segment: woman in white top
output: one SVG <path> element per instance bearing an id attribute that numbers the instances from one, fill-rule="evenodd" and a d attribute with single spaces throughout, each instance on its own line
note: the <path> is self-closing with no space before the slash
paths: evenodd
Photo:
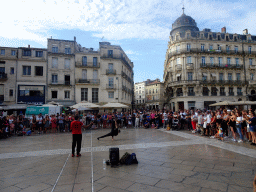
<path id="1" fill-rule="evenodd" d="M 240 112 L 238 110 L 237 114 L 236 123 L 236 128 L 238 133 L 240 137 L 240 140 L 237 142 L 240 142 L 238 143 L 243 142 L 242 126 L 242 116 Z"/>

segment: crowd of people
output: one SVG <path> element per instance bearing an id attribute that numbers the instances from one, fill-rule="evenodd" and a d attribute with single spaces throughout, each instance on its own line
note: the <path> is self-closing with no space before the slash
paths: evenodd
<path id="1" fill-rule="evenodd" d="M 193 132 L 191 133 L 199 133 L 204 136 L 221 139 L 222 141 L 231 136 L 233 141 L 242 142 L 249 141 L 252 145 L 256 145 L 256 119 L 255 114 L 252 110 L 246 111 L 240 111 L 236 109 L 232 110 L 218 109 L 216 111 L 204 110 L 181 110 L 173 113 L 171 110 L 136 110 L 128 112 L 123 112 L 107 113 L 109 112 L 97 113 L 89 112 L 81 114 L 77 111 L 73 115 L 72 113 L 51 115 L 51 116 L 39 114 L 40 115 L 33 115 L 27 118 L 22 115 L 17 116 L 11 115 L 2 117 L 0 120 L 0 138 L 6 138 L 15 135 L 24 135 L 30 133 L 44 134 L 48 133 L 65 132 L 69 132 L 71 122 L 75 120 L 75 116 L 79 116 L 79 120 L 85 125 L 93 123 L 91 127 L 92 129 L 103 128 L 111 128 L 113 116 L 116 120 L 118 128 L 124 128 L 131 127 L 138 128 L 140 127 L 145 129 L 150 128 L 157 129 L 162 127 L 168 130 L 188 130 Z"/>

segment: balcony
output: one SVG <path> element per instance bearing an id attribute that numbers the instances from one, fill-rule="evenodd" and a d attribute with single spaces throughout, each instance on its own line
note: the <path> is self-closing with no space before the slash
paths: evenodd
<path id="1" fill-rule="evenodd" d="M 197 53 L 201 54 L 199 53 L 208 54 L 219 54 L 217 55 L 221 54 L 234 55 L 239 55 L 243 54 L 242 51 L 232 50 L 221 50 L 215 49 L 217 50 L 213 49 L 207 49 L 201 50 L 201 48 L 193 48 L 189 49 L 182 49 L 174 51 L 168 54 L 168 57 L 171 58 L 173 56 L 182 54 L 191 53 Z M 256 54 L 255 52 L 251 52 L 251 54 Z"/>
<path id="2" fill-rule="evenodd" d="M 243 96 L 243 93 L 241 92 L 237 92 L 237 96 Z"/>
<path id="3" fill-rule="evenodd" d="M 177 92 L 177 98 L 179 96 L 183 96 L 183 92 Z"/>
<path id="4" fill-rule="evenodd" d="M 256 65 L 249 65 L 249 69 L 251 70 L 255 70 L 256 69 Z"/>
<path id="5" fill-rule="evenodd" d="M 76 67 L 81 68 L 100 68 L 100 63 L 99 62 L 95 63 L 91 62 L 87 62 L 86 65 L 84 62 L 84 64 L 81 62 L 76 62 L 75 65 Z"/>
<path id="6" fill-rule="evenodd" d="M 178 81 L 174 81 L 169 83 L 169 86 L 175 86 L 186 85 L 195 86 L 197 83 L 199 86 L 199 82 L 201 81 L 197 80 L 182 80 Z"/>
<path id="7" fill-rule="evenodd" d="M 106 89 L 115 90 L 116 89 L 116 85 L 112 84 L 114 85 L 108 84 L 106 84 Z"/>
<path id="8" fill-rule="evenodd" d="M 203 68 L 208 69 L 236 69 L 240 70 L 243 69 L 243 65 L 231 64 L 224 64 L 208 63 L 201 63 L 200 66 L 200 68 L 205 69 Z"/>
<path id="9" fill-rule="evenodd" d="M 0 81 L 5 81 L 9 78 L 7 78 L 7 73 L 0 73 Z"/>
<path id="10" fill-rule="evenodd" d="M 229 92 L 229 96 L 234 96 L 234 92 Z"/>
<path id="11" fill-rule="evenodd" d="M 70 86 L 71 85 L 70 81 L 52 81 L 48 84 L 50 85 L 59 86 Z"/>
<path id="12" fill-rule="evenodd" d="M 121 73 L 122 77 L 126 79 L 127 80 L 128 80 L 128 76 L 125 72 L 121 71 Z"/>
<path id="13" fill-rule="evenodd" d="M 103 54 L 101 57 L 101 59 L 117 59 L 122 61 L 131 72 L 132 70 L 132 68 L 129 63 L 125 58 L 115 54 L 113 55 Z"/>
<path id="14" fill-rule="evenodd" d="M 218 85 L 231 85 L 235 86 L 240 85 L 244 85 L 248 84 L 248 81 L 234 80 L 204 80 L 199 83 L 203 84 Z"/>
<path id="15" fill-rule="evenodd" d="M 123 85 L 122 87 L 122 91 L 128 92 L 128 88 L 127 87 Z"/>
<path id="16" fill-rule="evenodd" d="M 256 55 L 256 51 L 245 51 L 245 54 L 248 55 Z"/>
<path id="17" fill-rule="evenodd" d="M 194 67 L 193 63 L 187 63 L 186 67 L 188 71 L 189 70 L 193 70 L 194 68 Z"/>
<path id="18" fill-rule="evenodd" d="M 188 96 L 195 96 L 195 92 L 188 92 Z"/>
<path id="19" fill-rule="evenodd" d="M 86 84 L 95 85 L 99 85 L 100 83 L 100 79 L 76 79 L 76 84 Z"/>
<path id="20" fill-rule="evenodd" d="M 116 70 L 112 69 L 107 69 L 106 71 L 106 75 L 116 75 Z"/>

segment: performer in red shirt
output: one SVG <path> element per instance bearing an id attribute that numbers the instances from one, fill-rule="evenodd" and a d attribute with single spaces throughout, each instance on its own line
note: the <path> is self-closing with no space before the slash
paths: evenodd
<path id="1" fill-rule="evenodd" d="M 79 116 L 75 116 L 75 120 L 71 122 L 71 127 L 70 125 L 72 132 L 72 157 L 74 157 L 75 149 L 76 145 L 77 147 L 77 157 L 81 156 L 80 152 L 81 150 L 82 133 L 82 127 L 87 128 L 93 124 L 93 122 L 92 122 L 88 125 L 87 126 L 83 125 L 83 123 L 79 121 Z"/>

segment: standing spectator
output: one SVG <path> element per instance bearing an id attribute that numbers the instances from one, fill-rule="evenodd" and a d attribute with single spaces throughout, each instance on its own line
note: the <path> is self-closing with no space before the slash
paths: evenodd
<path id="1" fill-rule="evenodd" d="M 62 114 L 61 113 L 59 117 L 58 117 L 59 131 L 61 132 L 65 132 L 64 125 L 64 118 Z"/>
<path id="2" fill-rule="evenodd" d="M 56 133 L 57 131 L 57 120 L 55 116 L 56 115 L 52 115 L 51 122 L 52 128 L 52 132 Z"/>
<path id="3" fill-rule="evenodd" d="M 43 117 L 41 113 L 37 116 L 36 120 L 37 124 L 38 133 L 39 135 L 42 131 L 42 129 L 43 123 L 42 125 L 43 119 Z"/>
<path id="4" fill-rule="evenodd" d="M 255 113 L 251 111 L 249 114 L 250 116 L 250 118 L 248 122 L 250 126 L 250 132 L 252 136 L 252 141 L 251 145 L 256 145 L 256 120 Z"/>

